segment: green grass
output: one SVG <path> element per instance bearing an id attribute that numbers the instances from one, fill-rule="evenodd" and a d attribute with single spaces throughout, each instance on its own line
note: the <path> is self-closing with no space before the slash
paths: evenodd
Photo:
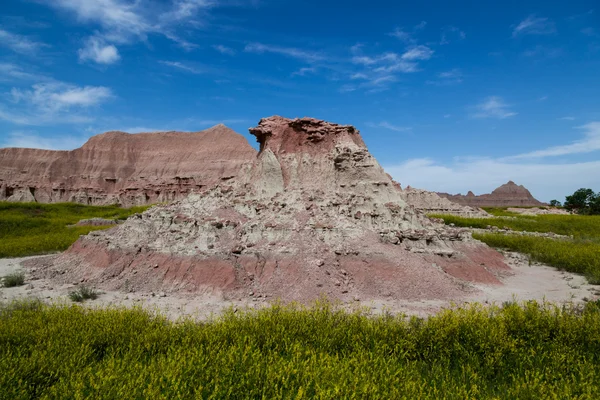
<path id="1" fill-rule="evenodd" d="M 68 398 L 155 399 L 225 399 L 351 399 L 542 399 L 600 399 L 600 307 L 590 303 L 583 309 L 564 308 L 532 302 L 521 305 L 512 303 L 503 308 L 475 306 L 442 312 L 425 320 L 386 316 L 376 317 L 340 311 L 324 301 L 308 309 L 277 305 L 261 311 L 228 313 L 216 320 L 203 323 L 188 321 L 172 322 L 137 309 L 90 309 L 75 305 L 49 306 L 35 302 L 0 305 L 0 397 L 8 399 L 51 399 Z"/>
<path id="2" fill-rule="evenodd" d="M 95 300 L 99 294 L 95 290 L 90 288 L 86 286 L 82 286 L 76 290 L 69 292 L 68 296 L 72 301 L 77 302 L 83 302 L 86 300 Z"/>
<path id="3" fill-rule="evenodd" d="M 600 216 L 562 215 L 515 216 L 511 217 L 501 216 L 493 218 L 467 218 L 449 215 L 430 215 L 444 219 L 446 224 L 452 223 L 460 227 L 485 228 L 490 225 L 502 228 L 506 227 L 516 231 L 543 232 L 553 232 L 558 234 L 572 236 L 572 240 L 560 240 L 538 237 L 514 235 L 506 235 L 499 233 L 474 234 L 473 237 L 484 242 L 490 246 L 528 254 L 533 260 L 545 263 L 561 269 L 585 275 L 591 284 L 600 284 Z M 486 209 L 500 216 L 504 213 L 503 209 Z"/>
<path id="4" fill-rule="evenodd" d="M 0 202 L 0 258 L 27 256 L 65 250 L 82 235 L 94 230 L 109 228 L 111 226 L 101 227 L 84 226 L 80 227 L 67 227 L 76 223 L 80 220 L 97 217 L 109 219 L 124 219 L 133 214 L 143 211 L 149 207 L 135 207 L 127 209 L 116 206 L 87 206 L 70 203 L 57 204 L 17 203 Z"/>
<path id="5" fill-rule="evenodd" d="M 2 283 L 2 286 L 7 287 L 12 287 L 21 286 L 24 284 L 25 280 L 25 274 L 22 272 L 15 272 L 13 273 L 5 276 L 0 279 L 0 283 Z"/>
<path id="6" fill-rule="evenodd" d="M 559 240 L 547 238 L 527 236 L 508 235 L 491 233 L 489 234 L 473 234 L 474 238 L 482 241 L 492 247 L 506 249 L 530 255 L 532 260 L 548 264 L 560 269 L 584 275 L 588 279 L 589 283 L 600 285 L 600 244 L 596 242 L 577 240 Z"/>

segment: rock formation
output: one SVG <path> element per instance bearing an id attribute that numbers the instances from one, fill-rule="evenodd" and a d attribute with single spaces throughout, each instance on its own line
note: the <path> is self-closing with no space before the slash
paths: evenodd
<path id="1" fill-rule="evenodd" d="M 477 196 L 470 191 L 465 195 L 458 194 L 454 195 L 446 193 L 438 193 L 439 195 L 448 199 L 451 201 L 462 205 L 474 207 L 522 207 L 543 206 L 547 204 L 537 201 L 523 185 L 516 185 L 512 180 L 506 183 L 497 188 L 490 194 L 485 194 Z"/>
<path id="2" fill-rule="evenodd" d="M 419 189 L 412 188 L 409 186 L 400 193 L 405 201 L 419 211 L 429 214 L 449 214 L 473 218 L 485 218 L 492 216 L 480 208 L 461 205 L 451 201 L 446 198 L 439 195 L 437 193 Z"/>
<path id="3" fill-rule="evenodd" d="M 191 194 L 185 199 L 154 207 L 107 231 L 97 231 L 79 239 L 69 250 L 38 269 L 38 273 L 58 280 L 85 282 L 109 289 L 209 292 L 229 298 L 251 296 L 307 301 L 322 294 L 345 301 L 379 299 L 455 299 L 472 290 L 467 282 L 499 283 L 495 275 L 508 269 L 499 253 L 472 239 L 468 230 L 447 227 L 428 218 L 407 204 L 399 187 L 384 171 L 368 151 L 355 127 L 335 124 L 309 118 L 293 119 L 270 117 L 261 120 L 257 127 L 249 129 L 260 145 L 260 152 L 252 163 L 243 166 L 239 174 L 204 192 Z"/>
<path id="4" fill-rule="evenodd" d="M 57 202 L 74 202 L 93 205 L 116 204 L 128 206 L 169 201 L 182 198 L 192 191 L 204 190 L 237 175 L 242 165 L 253 160 L 257 153 L 243 137 L 222 124 L 204 131 L 191 133 L 171 132 L 128 134 L 123 132 L 108 132 L 93 137 L 80 148 L 70 151 L 56 151 L 16 148 L 0 148 L 0 200 L 18 201 Z"/>

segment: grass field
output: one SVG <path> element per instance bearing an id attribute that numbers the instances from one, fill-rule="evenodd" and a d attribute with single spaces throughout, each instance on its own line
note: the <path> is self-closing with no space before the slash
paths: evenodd
<path id="1" fill-rule="evenodd" d="M 569 271 L 585 275 L 589 282 L 595 284 L 600 284 L 600 216 L 565 215 L 507 216 L 507 212 L 502 209 L 485 209 L 499 217 L 489 218 L 469 218 L 447 215 L 431 215 L 435 217 L 443 218 L 446 224 L 452 223 L 461 227 L 486 228 L 487 226 L 506 227 L 516 231 L 543 232 L 553 232 L 558 234 L 572 236 L 573 240 L 558 240 L 540 237 L 507 235 L 496 233 L 473 234 L 473 237 L 493 247 L 501 248 L 528 254 L 533 260 L 541 262 Z"/>
<path id="2" fill-rule="evenodd" d="M 93 230 L 104 229 L 108 227 L 67 227 L 83 219 L 97 217 L 109 219 L 124 219 L 133 214 L 144 211 L 147 207 L 135 207 L 126 209 L 115 206 L 87 206 L 70 203 L 57 204 L 17 203 L 0 202 L 0 258 L 7 257 L 16 257 L 33 255 L 65 250 L 81 235 L 86 234 Z"/>
<path id="3" fill-rule="evenodd" d="M 590 302 L 583 309 L 563 308 L 531 302 L 523 305 L 508 304 L 503 308 L 486 308 L 476 305 L 465 309 L 449 310 L 426 319 L 385 316 L 376 317 L 342 311 L 323 301 L 308 309 L 277 305 L 261 311 L 230 312 L 216 320 L 203 323 L 188 321 L 171 322 L 160 316 L 153 316 L 139 309 L 88 309 L 77 306 L 47 306 L 35 302 L 0 305 L 0 396 L 7 399 L 68 398 L 187 399 L 192 398 L 215 399 L 294 399 L 307 398 L 424 399 L 595 399 L 600 398 L 600 306 Z"/>

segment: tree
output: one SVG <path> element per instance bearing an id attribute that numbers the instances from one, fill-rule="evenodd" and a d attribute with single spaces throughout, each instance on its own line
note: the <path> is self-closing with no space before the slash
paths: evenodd
<path id="1" fill-rule="evenodd" d="M 564 207 L 570 210 L 574 210 L 581 214 L 600 214 L 600 193 L 596 194 L 592 189 L 581 188 L 574 192 L 573 195 L 567 196 L 565 200 Z"/>
<path id="2" fill-rule="evenodd" d="M 561 206 L 561 202 L 557 200 L 551 200 L 549 204 L 551 204 L 549 205 L 555 207 L 559 207 Z"/>

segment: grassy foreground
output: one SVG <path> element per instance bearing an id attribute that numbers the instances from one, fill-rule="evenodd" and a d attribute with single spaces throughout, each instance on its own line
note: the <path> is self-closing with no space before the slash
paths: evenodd
<path id="1" fill-rule="evenodd" d="M 70 203 L 55 204 L 21 203 L 0 202 L 0 257 L 16 257 L 33 255 L 65 250 L 81 236 L 91 231 L 108 228 L 87 226 L 79 227 L 67 227 L 83 219 L 87 219 L 96 217 L 110 219 L 124 219 L 135 213 L 143 211 L 149 207 L 135 207 L 127 209 L 116 206 L 88 206 Z"/>
<path id="2" fill-rule="evenodd" d="M 485 308 L 478 306 L 442 312 L 425 320 L 386 316 L 376 317 L 341 311 L 324 301 L 309 308 L 276 305 L 263 311 L 230 312 L 216 320 L 205 323 L 182 321 L 175 323 L 138 309 L 88 309 L 78 306 L 53 305 L 32 302 L 5 304 L 0 309 L 0 397 L 9 399 L 109 398 L 146 399 L 150 398 L 187 399 L 257 398 L 272 399 L 286 398 L 457 399 L 595 399 L 600 398 L 600 306 L 589 302 L 584 309 L 564 308 L 532 302 L 521 305 L 508 304 L 503 308 Z"/>
<path id="3" fill-rule="evenodd" d="M 600 284 L 600 216 L 563 215 L 513 216 L 506 218 L 506 213 L 500 209 L 492 209 L 493 214 L 501 216 L 494 218 L 469 218 L 447 215 L 431 215 L 435 217 L 443 218 L 446 224 L 452 223 L 461 227 L 485 228 L 489 225 L 501 228 L 507 227 L 516 231 L 543 232 L 553 232 L 558 234 L 573 236 L 572 240 L 559 240 L 541 237 L 508 235 L 497 233 L 474 234 L 473 237 L 493 247 L 502 248 L 527 254 L 534 260 L 545 263 L 564 270 L 585 275 L 589 282 L 593 284 Z"/>

